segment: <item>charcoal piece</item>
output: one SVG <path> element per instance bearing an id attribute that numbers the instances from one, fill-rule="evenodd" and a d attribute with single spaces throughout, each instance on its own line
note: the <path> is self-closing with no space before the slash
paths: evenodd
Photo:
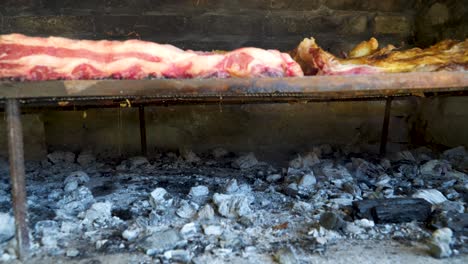
<path id="1" fill-rule="evenodd" d="M 468 213 L 461 213 L 449 211 L 449 212 L 444 211 L 440 210 L 435 210 L 431 215 L 428 221 L 429 228 L 430 227 L 438 229 L 446 227 L 450 228 L 457 236 L 460 235 L 468 236 Z"/>
<path id="2" fill-rule="evenodd" d="M 463 201 L 466 203 L 468 203 L 468 192 L 464 192 L 463 195 Z"/>
<path id="3" fill-rule="evenodd" d="M 370 199 L 366 200 L 355 201 L 351 204 L 353 204 L 354 213 L 353 213 L 356 218 L 363 219 L 361 218 L 370 219 L 374 219 L 372 212 L 373 208 L 379 204 L 382 200 L 383 199 Z"/>
<path id="4" fill-rule="evenodd" d="M 296 183 L 292 183 L 290 184 L 284 188 L 283 193 L 284 193 L 289 196 L 294 197 L 298 195 L 299 193 L 299 191 Z"/>
<path id="5" fill-rule="evenodd" d="M 450 217 L 450 221 L 449 221 L 447 226 L 452 229 L 455 233 L 465 235 L 463 236 L 468 236 L 468 213 L 454 213 L 454 215 Z"/>
<path id="6" fill-rule="evenodd" d="M 341 216 L 335 213 L 331 212 L 325 212 L 320 216 L 320 220 L 319 221 L 321 226 L 325 227 L 326 229 L 333 230 L 338 230 L 342 229 L 346 226 L 346 222 L 341 218 Z"/>
<path id="7" fill-rule="evenodd" d="M 378 199 L 357 201 L 353 202 L 354 214 L 357 218 L 362 218 L 371 219 L 378 223 L 398 223 L 414 221 L 426 221 L 431 213 L 431 204 L 423 199 L 417 198 L 395 198 L 391 199 Z"/>

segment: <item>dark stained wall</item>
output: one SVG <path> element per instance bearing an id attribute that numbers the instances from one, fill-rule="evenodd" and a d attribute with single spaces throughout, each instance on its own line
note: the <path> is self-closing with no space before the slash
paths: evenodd
<path id="1" fill-rule="evenodd" d="M 468 37 L 468 0 L 445 0 L 429 1 L 419 0 L 416 4 L 417 11 L 415 19 L 415 39 L 417 44 L 421 46 L 426 46 L 443 39 L 454 39 L 463 40 Z"/>
<path id="2" fill-rule="evenodd" d="M 1 25 L 0 30 L 2 34 L 17 32 L 26 34 L 43 36 L 56 35 L 74 38 L 99 39 L 122 39 L 135 38 L 173 44 L 183 48 L 207 50 L 216 49 L 232 49 L 243 46 L 253 46 L 286 50 L 292 50 L 305 37 L 314 36 L 320 45 L 335 52 L 348 51 L 350 47 L 375 35 L 383 44 L 390 43 L 398 45 L 402 43 L 412 43 L 414 24 L 414 0 L 363 1 L 345 0 L 161 0 L 39 0 L 0 0 Z"/>

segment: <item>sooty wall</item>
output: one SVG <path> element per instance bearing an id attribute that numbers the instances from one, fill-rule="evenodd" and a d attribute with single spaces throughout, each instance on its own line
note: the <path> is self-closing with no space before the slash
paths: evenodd
<path id="1" fill-rule="evenodd" d="M 0 11 L 2 18 L 0 33 L 18 32 L 33 35 L 57 35 L 75 38 L 100 39 L 121 39 L 136 38 L 173 44 L 183 48 L 208 50 L 215 49 L 231 49 L 243 46 L 253 46 L 286 50 L 291 50 L 305 37 L 314 36 L 320 44 L 336 52 L 347 51 L 352 45 L 375 35 L 384 43 L 391 42 L 397 44 L 414 42 L 414 19 L 418 6 L 417 1 L 407 0 L 376 1 L 370 0 L 360 1 L 338 0 L 262 0 L 258 1 L 242 0 L 90 0 L 73 1 L 69 0 L 2 0 Z"/>

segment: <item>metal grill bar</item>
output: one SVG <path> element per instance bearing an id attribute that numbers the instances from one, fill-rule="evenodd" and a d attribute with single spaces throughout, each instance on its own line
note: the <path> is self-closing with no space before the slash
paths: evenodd
<path id="1" fill-rule="evenodd" d="M 0 99 L 13 98 L 58 98 L 109 97 L 126 98 L 130 97 L 171 99 L 178 98 L 185 100 L 193 99 L 206 100 L 221 100 L 232 97 L 249 98 L 269 98 L 294 97 L 298 98 L 305 97 L 328 100 L 337 99 L 353 99 L 357 98 L 420 95 L 429 92 L 439 92 L 464 91 L 468 90 L 468 73 L 462 72 L 420 72 L 416 73 L 403 73 L 349 76 L 320 76 L 285 78 L 252 78 L 244 79 L 240 78 L 222 79 L 166 79 L 144 80 L 100 80 L 21 82 L 6 81 L 0 82 Z"/>
<path id="2" fill-rule="evenodd" d="M 20 108 L 18 100 L 14 99 L 8 99 L 6 102 L 7 126 L 8 136 L 8 144 L 11 182 L 12 188 L 12 197 L 15 220 L 17 245 L 17 253 L 20 259 L 25 260 L 29 253 L 30 244 L 28 227 L 27 206 L 25 183 L 24 151 L 23 148 L 23 136 L 22 129 Z"/>
<path id="3" fill-rule="evenodd" d="M 146 127 L 146 123 L 144 106 L 140 104 L 139 109 L 139 118 L 140 130 L 140 134 L 141 152 L 143 156 L 146 156 L 147 154 L 147 146 Z"/>
<path id="4" fill-rule="evenodd" d="M 390 116 L 392 100 L 394 98 L 390 97 L 389 96 L 386 100 L 385 109 L 384 119 L 383 122 L 381 135 L 380 150 L 380 154 L 383 155 L 386 153 L 386 148 L 388 139 L 389 125 Z"/>

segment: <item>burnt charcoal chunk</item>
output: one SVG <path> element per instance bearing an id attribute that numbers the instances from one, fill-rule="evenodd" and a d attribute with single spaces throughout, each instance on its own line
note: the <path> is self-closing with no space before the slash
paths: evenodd
<path id="1" fill-rule="evenodd" d="M 321 215 L 319 221 L 321 225 L 327 229 L 332 230 L 338 230 L 342 229 L 346 226 L 346 222 L 341 218 L 341 216 L 335 213 L 331 212 L 326 212 Z"/>
<path id="2" fill-rule="evenodd" d="M 418 221 L 422 222 L 427 220 L 431 213 L 431 204 L 423 199 L 415 198 L 396 198 L 392 199 L 385 199 L 365 200 L 353 202 L 354 213 L 357 218 L 365 218 L 374 220 L 377 223 L 398 223 L 414 221 Z"/>
<path id="3" fill-rule="evenodd" d="M 374 209 L 375 218 L 375 222 L 380 223 L 397 223 L 414 221 L 414 220 L 422 222 L 427 220 L 431 212 L 431 205 L 427 201 L 423 200 L 419 202 L 409 201 L 404 201 L 403 199 L 402 203 L 386 203 L 378 205 Z"/>
<path id="4" fill-rule="evenodd" d="M 128 209 L 124 209 L 118 208 L 120 209 L 113 209 L 112 212 L 112 216 L 118 217 L 119 218 L 125 221 L 128 221 L 132 219 L 132 212 Z"/>
<path id="5" fill-rule="evenodd" d="M 468 236 L 468 213 L 449 212 L 445 212 L 440 210 L 435 210 L 431 215 L 429 221 L 428 219 L 428 224 L 430 227 L 438 229 L 446 227 L 450 228 L 456 235 L 461 235 Z"/>
<path id="6" fill-rule="evenodd" d="M 461 213 L 463 214 L 458 213 L 454 213 L 450 218 L 447 226 L 452 229 L 452 230 L 458 234 L 461 234 L 465 236 L 468 236 L 468 213 Z"/>
<path id="7" fill-rule="evenodd" d="M 372 211 L 375 206 L 377 206 L 382 199 L 371 199 L 369 200 L 354 201 L 353 203 L 354 215 L 355 217 L 360 219 L 364 218 L 366 219 L 373 220 L 374 218 L 372 214 Z"/>

